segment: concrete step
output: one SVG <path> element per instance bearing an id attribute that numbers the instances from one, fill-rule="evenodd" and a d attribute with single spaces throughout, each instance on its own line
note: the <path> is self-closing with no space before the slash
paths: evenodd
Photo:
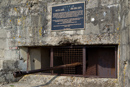
<path id="1" fill-rule="evenodd" d="M 1 87 L 119 87 L 118 84 L 118 83 L 117 79 L 105 78 L 87 78 L 81 77 L 65 76 L 49 75 L 37 75 L 31 74 L 33 75 L 25 75 L 20 81 L 16 83 L 12 83 L 5 85 L 0 86 Z"/>

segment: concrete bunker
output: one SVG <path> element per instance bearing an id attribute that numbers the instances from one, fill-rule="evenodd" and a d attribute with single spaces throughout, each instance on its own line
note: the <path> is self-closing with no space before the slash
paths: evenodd
<path id="1" fill-rule="evenodd" d="M 130 83 L 129 66 L 130 68 L 130 54 L 129 56 L 130 48 L 130 39 L 129 41 L 130 31 L 129 33 L 130 27 L 129 25 L 130 21 L 130 11 L 129 13 L 130 1 L 128 0 L 20 0 L 22 1 L 16 0 L 2 0 L 0 4 L 0 9 L 1 13 L 0 18 L 0 44 L 1 42 L 0 49 L 0 82 L 10 82 L 19 81 L 13 78 L 12 72 L 22 70 L 31 70 L 49 67 L 55 66 L 63 64 L 63 60 L 65 61 L 63 57 L 66 56 L 75 58 L 72 54 L 78 54 L 73 51 L 73 49 L 77 50 L 80 49 L 79 53 L 81 57 L 76 59 L 79 61 L 78 59 L 84 64 L 78 68 L 72 68 L 74 71 L 69 72 L 69 68 L 65 73 L 65 70 L 54 71 L 53 70 L 53 74 L 56 74 L 60 71 L 61 75 L 66 74 L 82 76 L 80 79 L 83 77 L 105 77 L 102 79 L 94 79 L 83 78 L 80 83 L 84 83 L 85 87 L 91 83 L 91 87 L 97 86 L 99 82 L 100 83 L 98 87 L 106 87 L 112 85 L 108 83 L 119 84 L 110 87 L 129 87 Z M 66 48 L 68 53 L 64 53 L 65 48 L 59 48 L 58 50 L 62 52 L 62 53 L 56 53 L 57 48 L 58 46 L 67 47 L 67 46 L 71 48 Z M 74 10 L 76 15 L 76 13 L 83 13 L 78 15 L 74 18 L 75 17 L 66 17 L 64 13 L 68 14 L 67 16 L 73 16 L 75 15 L 70 15 Z M 66 10 L 59 8 L 64 7 L 71 7 L 78 5 L 78 7 L 73 8 Z M 43 72 L 43 74 L 47 73 L 48 75 L 52 74 L 52 71 Z M 74 46 L 80 46 L 81 48 L 75 49 Z M 57 13 L 62 15 L 52 17 Z M 68 82 L 68 76 L 66 76 L 65 81 Z M 79 16 L 82 19 L 79 22 Z M 57 54 L 59 56 L 51 56 L 53 55 Z M 77 28 L 78 24 L 82 25 Z M 79 84 L 76 79 L 75 83 Z M 68 42 L 70 44 L 63 45 Z M 60 63 L 57 63 L 57 58 Z M 61 78 L 56 81 L 61 81 Z M 60 18 L 61 16 L 67 18 Z M 69 49 L 71 52 L 71 55 L 67 55 L 70 54 Z M 66 26 L 62 26 L 63 23 Z M 118 53 L 116 52 L 118 47 Z M 69 64 L 69 59 L 67 59 L 67 60 Z M 98 71 L 104 71 L 104 73 Z M 18 52 L 22 49 L 23 51 Z M 58 57 L 62 54 L 63 56 Z M 75 24 L 76 20 L 78 22 Z M 77 72 L 77 70 L 81 72 Z M 64 21 L 69 20 L 71 21 Z M 54 60 L 50 59 L 53 58 Z M 20 49 L 17 48 L 20 47 Z"/>

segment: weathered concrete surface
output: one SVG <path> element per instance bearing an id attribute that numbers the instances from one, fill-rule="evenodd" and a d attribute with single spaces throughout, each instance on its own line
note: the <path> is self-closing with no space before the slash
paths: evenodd
<path id="1" fill-rule="evenodd" d="M 27 58 L 25 52 L 27 52 L 27 48 L 21 53 L 17 47 L 18 46 L 56 46 L 63 45 L 67 43 L 70 43 L 74 45 L 82 45 L 103 44 L 118 44 L 118 69 L 117 71 L 118 77 L 116 81 L 120 84 L 119 85 L 114 85 L 115 87 L 129 87 L 130 83 L 130 54 L 129 56 L 130 50 L 130 44 L 129 40 L 130 34 L 130 23 L 129 0 L 0 0 L 0 82 L 8 82 L 17 81 L 17 79 L 14 79 L 11 73 L 16 70 L 26 70 L 27 60 L 26 62 Z M 51 31 L 51 8 L 53 5 L 69 3 L 73 2 L 77 2 L 78 1 L 86 1 L 86 9 L 85 7 L 86 15 L 85 26 L 86 26 L 84 30 L 66 31 Z M 107 81 L 106 82 L 99 80 L 93 80 L 85 79 L 86 83 L 83 84 L 83 87 L 85 84 L 90 86 L 91 87 L 99 85 L 99 87 L 109 86 L 109 81 L 112 87 L 115 81 L 109 80 L 103 79 Z M 65 83 L 69 83 L 68 79 Z M 100 83 L 100 82 L 104 83 L 104 86 Z M 111 83 L 111 81 L 113 81 L 113 83 Z M 59 84 L 61 84 L 60 81 Z M 90 80 L 90 85 L 89 83 Z"/>
<path id="2" fill-rule="evenodd" d="M 129 3 L 128 5 L 129 0 L 124 0 L 126 1 L 121 1 L 121 2 L 120 6 L 121 4 L 120 10 L 121 10 L 120 12 L 121 22 L 120 39 L 121 40 L 119 44 L 119 76 L 120 86 L 123 87 L 129 87 L 130 85 L 130 78 L 129 74 L 130 76 L 129 72 L 130 74 L 129 70 L 130 66 L 129 67 L 130 62 L 129 64 L 130 58 L 130 54 L 129 56 L 130 50 L 130 44 L 129 40 L 130 42 L 129 35 L 130 37 L 130 32 L 129 32 L 130 30 L 129 25 L 130 25 L 129 18 L 130 17 L 129 12 Z"/>
<path id="3" fill-rule="evenodd" d="M 21 69 L 19 67 L 18 69 L 19 62 L 15 60 L 5 60 L 7 61 L 3 60 L 2 62 L 2 66 L 0 72 L 0 82 L 6 83 L 15 82 L 13 81 L 17 81 L 21 78 L 16 78 L 18 79 L 14 78 L 14 77 L 12 73 L 14 72 L 15 69 L 16 71 Z"/>
<path id="4" fill-rule="evenodd" d="M 4 14 L 1 14 L 1 28 L 4 29 L 8 30 L 8 31 L 7 35 L 10 42 L 10 46 L 30 46 L 57 45 L 61 45 L 58 43 L 66 38 L 70 39 L 68 38 L 72 37 L 74 41 L 75 40 L 81 40 L 79 44 L 118 44 L 120 40 L 119 40 L 120 20 L 120 5 L 119 0 L 112 0 L 108 2 L 109 1 L 96 0 L 92 1 L 80 0 L 82 2 L 86 1 L 85 6 L 86 19 L 85 22 L 85 30 L 81 30 L 61 31 L 51 31 L 51 6 L 63 3 L 61 4 L 73 3 L 79 0 L 71 0 L 72 1 L 60 0 L 55 1 L 51 0 L 36 0 L 25 1 L 19 0 L 19 3 L 18 3 L 14 1 L 2 1 L 1 4 L 6 2 L 7 6 L 1 6 L 1 12 Z"/>
<path id="5" fill-rule="evenodd" d="M 26 87 L 24 86 L 29 87 L 121 87 L 116 83 L 118 82 L 117 79 L 113 79 L 101 78 L 94 78 L 96 79 L 92 78 L 77 77 L 65 76 L 55 76 L 51 75 L 53 76 L 43 75 L 28 75 L 24 77 L 17 83 L 6 85 L 5 86 L 3 85 L 2 87 L 9 87 L 10 85 L 14 85 L 14 87 L 18 87 L 16 86 L 22 87 Z"/>

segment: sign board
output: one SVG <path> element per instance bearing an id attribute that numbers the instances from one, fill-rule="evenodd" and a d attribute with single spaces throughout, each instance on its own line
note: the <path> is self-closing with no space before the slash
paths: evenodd
<path id="1" fill-rule="evenodd" d="M 81 2 L 83 3 L 77 3 L 64 5 L 56 6 L 52 7 L 52 19 L 51 23 L 52 21 L 51 28 L 53 30 L 65 30 L 80 29 L 84 29 L 84 18 L 85 20 L 84 13 L 84 8 L 85 10 L 84 5 L 86 3 Z"/>

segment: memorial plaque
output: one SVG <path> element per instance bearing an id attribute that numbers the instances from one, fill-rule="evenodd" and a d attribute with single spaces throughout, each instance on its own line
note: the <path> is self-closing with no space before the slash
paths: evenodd
<path id="1" fill-rule="evenodd" d="M 84 29 L 84 3 L 74 3 L 76 4 L 71 4 L 59 6 L 56 6 L 52 7 L 52 24 L 51 26 L 52 30 L 68 30 L 72 29 L 70 30 L 75 29 Z"/>

